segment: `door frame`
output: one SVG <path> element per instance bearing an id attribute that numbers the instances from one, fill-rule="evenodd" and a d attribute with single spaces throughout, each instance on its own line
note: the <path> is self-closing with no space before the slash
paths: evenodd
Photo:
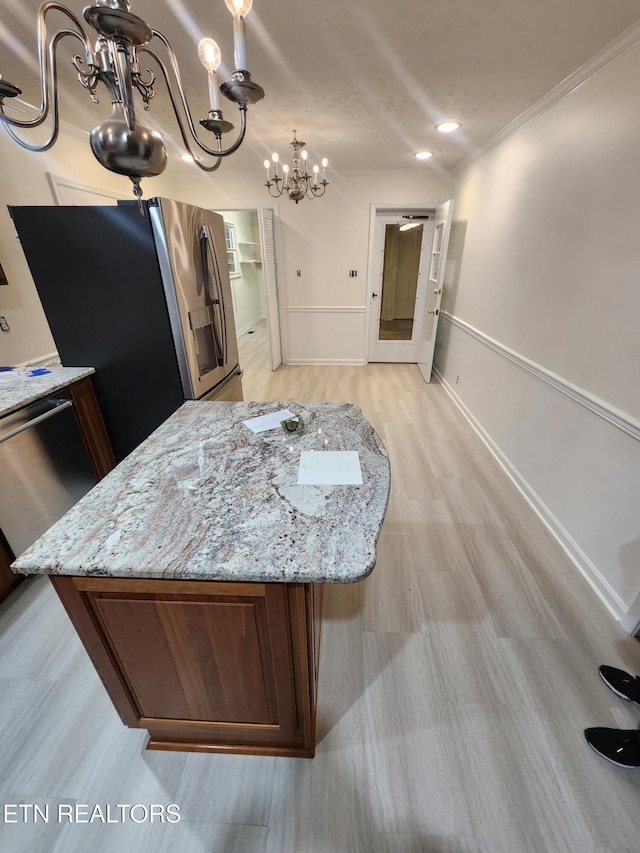
<path id="1" fill-rule="evenodd" d="M 263 234 L 259 211 L 264 210 L 271 210 L 273 214 L 274 240 L 275 268 L 275 288 L 277 300 L 277 319 L 279 324 L 278 333 L 280 348 L 280 364 L 286 363 L 286 352 L 285 327 L 282 300 L 282 290 L 280 272 L 282 268 L 281 260 L 283 256 L 280 242 L 279 211 L 279 206 L 277 202 L 272 206 L 259 206 L 253 207 L 247 206 L 237 207 L 226 205 L 208 209 L 221 214 L 225 211 L 237 213 L 247 212 L 251 213 L 255 212 L 258 217 L 258 225 L 260 232 L 260 245 L 262 251 Z M 271 357 L 271 342 L 274 337 L 274 330 L 271 323 L 276 321 L 271 319 L 267 310 L 266 322 L 269 341 L 270 359 Z M 263 275 L 263 284 L 266 289 L 266 282 Z M 266 291 L 264 295 L 266 301 L 267 296 Z"/>
<path id="2" fill-rule="evenodd" d="M 370 208 L 369 243 L 366 301 L 366 317 L 364 327 L 364 334 L 363 347 L 365 364 L 369 364 L 369 344 L 371 332 L 371 324 L 372 320 L 371 295 L 377 285 L 375 260 L 376 248 L 376 225 L 378 217 L 387 214 L 391 216 L 400 216 L 404 213 L 411 214 L 434 212 L 437 206 L 444 202 L 438 201 L 420 203 L 395 204 L 371 203 Z"/>
<path id="3" fill-rule="evenodd" d="M 373 267 L 371 271 L 372 289 L 378 291 L 376 299 L 369 291 L 369 337 L 367 353 L 367 361 L 406 363 L 417 363 L 422 336 L 422 329 L 424 322 L 424 306 L 427 293 L 427 280 L 424 274 L 429 265 L 433 235 L 428 233 L 433 230 L 433 218 L 419 223 L 423 228 L 420 246 L 417 284 L 413 312 L 412 338 L 408 340 L 390 341 L 380 341 L 378 324 L 382 313 L 383 283 L 383 272 L 387 246 L 387 225 L 400 224 L 404 213 L 404 209 L 396 213 L 378 211 L 375 224 Z M 380 352 L 374 353 L 379 346 Z"/>

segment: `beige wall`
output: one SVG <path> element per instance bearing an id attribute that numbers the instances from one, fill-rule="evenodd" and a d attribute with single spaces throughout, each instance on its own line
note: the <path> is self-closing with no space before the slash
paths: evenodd
<path id="1" fill-rule="evenodd" d="M 370 204 L 406 204 L 445 200 L 451 195 L 451 183 L 427 165 L 423 172 L 402 174 L 327 174 L 331 184 L 324 198 L 298 203 L 270 200 L 259 163 L 254 174 L 233 173 L 233 156 L 216 173 L 207 174 L 174 158 L 163 176 L 142 182 L 145 196 L 161 195 L 213 209 L 273 207 L 277 213 L 280 301 L 284 320 L 283 337 L 289 361 L 362 361 L 365 357 L 364 327 L 367 304 L 367 271 Z M 0 313 L 6 316 L 11 326 L 11 333 L 0 333 L 0 363 L 16 364 L 48 354 L 55 349 L 28 270 L 6 210 L 6 204 L 54 204 L 47 173 L 130 199 L 130 182 L 101 168 L 94 159 L 86 139 L 78 131 L 64 131 L 52 151 L 40 155 L 24 151 L 0 131 L 0 154 L 4 165 L 0 179 L 0 256 L 11 286 L 0 288 Z M 349 269 L 358 269 L 358 278 L 348 278 Z"/>
<path id="2" fill-rule="evenodd" d="M 323 199 L 305 200 L 297 205 L 287 200 L 272 200 L 264 186 L 264 173 L 238 174 L 220 169 L 212 187 L 205 187 L 194 174 L 182 181 L 179 190 L 200 205 L 217 209 L 272 207 L 276 214 L 276 240 L 279 264 L 278 275 L 284 357 L 289 363 L 363 363 L 366 359 L 365 329 L 368 305 L 368 270 L 370 215 L 371 205 L 424 204 L 449 199 L 453 183 L 428 167 L 417 173 L 354 173 L 339 175 L 329 172 L 330 185 Z M 357 277 L 351 279 L 348 274 L 352 268 L 358 271 Z"/>
<path id="3" fill-rule="evenodd" d="M 459 177 L 443 305 L 435 367 L 549 523 L 616 617 L 623 617 L 640 591 L 640 393 L 639 388 L 640 226 L 640 111 L 637 82 L 640 77 L 640 46 L 636 45 L 464 171 Z"/>

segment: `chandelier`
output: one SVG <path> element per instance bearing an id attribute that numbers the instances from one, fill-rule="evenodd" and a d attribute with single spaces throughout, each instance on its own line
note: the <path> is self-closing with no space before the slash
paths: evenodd
<path id="1" fill-rule="evenodd" d="M 297 204 L 306 197 L 311 198 L 323 196 L 329 183 L 326 179 L 327 158 L 323 158 L 321 162 L 323 173 L 322 180 L 318 180 L 320 167 L 315 164 L 310 175 L 307 168 L 308 153 L 304 147 L 305 143 L 297 141 L 295 129 L 293 135 L 293 140 L 290 144 L 293 149 L 293 165 L 291 169 L 287 164 L 282 165 L 283 176 L 278 175 L 278 164 L 280 159 L 277 153 L 272 153 L 272 161 L 264 160 L 264 166 L 267 172 L 267 181 L 265 185 L 272 197 L 277 198 L 286 193 L 289 199 Z M 273 162 L 273 174 L 270 173 Z"/>
<path id="2" fill-rule="evenodd" d="M 56 2 L 43 2 L 37 12 L 38 51 L 41 92 L 41 103 L 38 114 L 28 121 L 6 115 L 4 100 L 23 94 L 19 88 L 0 77 L 0 119 L 10 136 L 26 150 L 44 152 L 53 146 L 59 134 L 59 118 L 56 52 L 59 43 L 66 38 L 75 38 L 82 44 L 83 55 L 77 54 L 71 59 L 79 80 L 93 103 L 98 103 L 96 92 L 99 82 L 104 84 L 112 103 L 111 117 L 94 126 L 90 133 L 90 146 L 99 163 L 108 170 L 129 177 L 136 197 L 141 199 L 140 179 L 160 175 L 166 167 L 167 154 L 161 135 L 139 123 L 136 118 L 133 95 L 135 89 L 141 97 L 146 111 L 155 94 L 154 85 L 157 77 L 149 70 L 141 71 L 140 61 L 143 54 L 148 54 L 157 64 L 166 83 L 171 103 L 184 145 L 198 167 L 207 172 L 216 170 L 224 158 L 239 149 L 245 136 L 247 106 L 264 98 L 264 90 L 252 80 L 247 68 L 245 18 L 252 6 L 253 0 L 224 0 L 233 17 L 234 53 L 235 70 L 230 79 L 218 87 L 217 70 L 221 60 L 220 50 L 214 39 L 204 38 L 198 46 L 198 55 L 208 74 L 210 109 L 207 116 L 198 123 L 216 139 L 212 145 L 206 145 L 198 137 L 183 87 L 177 59 L 167 38 L 131 12 L 130 0 L 95 0 L 94 4 L 83 9 L 84 20 L 99 34 L 94 46 L 81 20 L 70 10 Z M 233 130 L 235 125 L 224 119 L 219 100 L 219 92 L 239 107 L 241 126 L 235 142 L 223 149 L 221 136 Z M 19 138 L 13 128 L 30 129 L 43 125 L 51 112 L 53 128 L 49 137 L 42 145 L 31 145 Z M 60 29 L 50 36 L 47 30 L 47 14 L 53 10 L 63 13 L 71 22 L 72 28 Z M 165 45 L 169 68 L 151 48 L 149 43 Z M 205 162 L 195 156 L 191 143 L 214 160 Z"/>

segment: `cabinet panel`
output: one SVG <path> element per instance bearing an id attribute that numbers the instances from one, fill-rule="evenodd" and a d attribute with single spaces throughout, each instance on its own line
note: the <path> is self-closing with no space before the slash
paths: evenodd
<path id="1" fill-rule="evenodd" d="M 313 757 L 315 746 L 315 714 L 321 595 L 312 585 L 211 582 L 51 576 L 51 580 L 125 725 L 146 728 L 150 734 L 148 748 Z"/>
<path id="2" fill-rule="evenodd" d="M 92 381 L 88 376 L 68 386 L 67 390 L 69 398 L 73 401 L 76 420 L 85 448 L 97 480 L 102 479 L 115 465 L 114 453 L 107 435 L 102 416 L 94 391 Z"/>
<path id="3" fill-rule="evenodd" d="M 172 600 L 133 598 L 96 594 L 90 600 L 104 627 L 105 637 L 127 676 L 133 698 L 141 717 L 229 723 L 277 724 L 277 714 L 275 678 L 269 639 L 265 599 L 260 597 L 237 599 L 212 597 L 205 599 L 176 598 Z"/>

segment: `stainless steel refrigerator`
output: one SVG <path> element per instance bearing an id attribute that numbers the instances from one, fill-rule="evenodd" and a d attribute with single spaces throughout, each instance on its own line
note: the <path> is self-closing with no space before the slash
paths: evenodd
<path id="1" fill-rule="evenodd" d="M 10 211 L 63 365 L 95 367 L 94 385 L 117 461 L 121 460 L 187 399 L 243 399 L 223 219 L 219 214 L 167 199 L 153 198 L 143 203 L 142 213 L 136 202 L 121 202 L 116 206 L 9 206 Z"/>

